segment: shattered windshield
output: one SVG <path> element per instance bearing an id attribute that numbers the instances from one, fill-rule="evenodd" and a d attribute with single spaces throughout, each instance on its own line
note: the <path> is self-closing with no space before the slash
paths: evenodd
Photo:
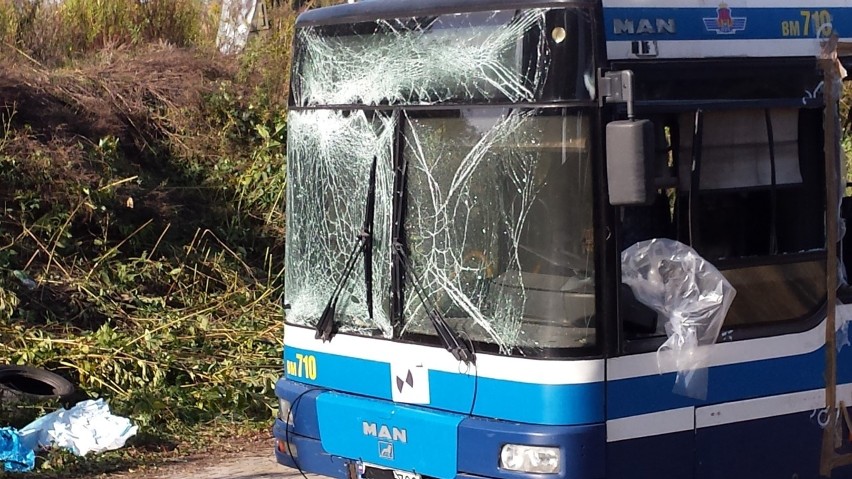
<path id="1" fill-rule="evenodd" d="M 563 108 L 544 110 L 468 108 L 445 112 L 408 112 L 387 114 L 359 111 L 310 110 L 290 112 L 286 294 L 289 305 L 288 323 L 315 325 L 334 289 L 362 226 L 370 166 L 377 155 L 376 205 L 373 252 L 374 321 L 368 319 L 363 267 L 356 267 L 342 294 L 337 320 L 341 332 L 394 337 L 390 308 L 394 209 L 402 211 L 401 239 L 428 300 L 422 301 L 411 290 L 410 276 L 405 284 L 401 336 L 436 335 L 427 318 L 429 308 L 437 308 L 452 328 L 470 340 L 495 345 L 499 350 L 583 347 L 595 345 L 595 298 L 589 116 Z M 403 148 L 399 168 L 394 169 L 392 155 L 395 124 L 401 124 Z M 403 195 L 394 195 L 395 174 L 405 176 Z"/>
<path id="2" fill-rule="evenodd" d="M 442 115 L 410 116 L 406 117 L 404 159 L 408 172 L 404 231 L 412 260 L 431 301 L 424 303 L 410 293 L 406 298 L 404 332 L 433 335 L 425 308 L 435 307 L 442 312 L 453 329 L 472 340 L 494 344 L 505 352 L 513 348 L 555 348 L 592 346 L 595 340 L 592 229 L 592 194 L 587 116 L 560 109 L 545 112 L 516 110 L 468 109 Z"/>
<path id="3" fill-rule="evenodd" d="M 286 283 L 287 323 L 315 327 L 340 283 L 333 325 L 339 332 L 429 343 L 436 341 L 435 325 L 428 317 L 439 315 L 464 341 L 507 354 L 592 346 L 596 343 L 589 110 L 594 96 L 587 12 L 568 9 L 533 9 L 514 11 L 464 13 L 352 24 L 301 28 L 297 34 L 291 109 L 288 118 Z M 375 199 L 371 253 L 373 320 L 368 315 L 368 291 L 362 259 L 346 275 L 347 265 L 365 223 L 365 203 L 372 192 Z M 376 183 L 371 193 L 369 176 L 375 157 Z M 545 109 L 526 105 L 558 102 Z"/>
<path id="4" fill-rule="evenodd" d="M 307 27 L 297 30 L 295 67 L 293 73 L 293 102 L 297 106 L 338 105 L 358 105 L 434 104 L 453 101 L 466 102 L 487 99 L 516 103 L 539 100 L 588 99 L 594 97 L 588 13 L 582 10 L 529 9 L 466 13 L 318 27 Z"/>

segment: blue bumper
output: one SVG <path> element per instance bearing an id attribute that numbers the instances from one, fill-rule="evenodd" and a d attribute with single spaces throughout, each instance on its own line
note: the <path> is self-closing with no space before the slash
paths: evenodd
<path id="1" fill-rule="evenodd" d="M 276 396 L 291 402 L 292 426 L 276 418 L 273 432 L 277 440 L 276 456 L 279 463 L 307 472 L 343 479 L 356 477 L 360 465 L 365 464 L 420 473 L 425 477 L 444 479 L 483 477 L 499 479 L 585 478 L 592 479 L 605 477 L 605 428 L 604 424 L 563 426 L 521 424 L 464 415 L 330 391 L 281 378 L 276 385 Z M 508 471 L 499 467 L 500 452 L 504 444 L 517 444 L 559 447 L 562 455 L 562 467 L 558 474 L 531 474 Z"/>

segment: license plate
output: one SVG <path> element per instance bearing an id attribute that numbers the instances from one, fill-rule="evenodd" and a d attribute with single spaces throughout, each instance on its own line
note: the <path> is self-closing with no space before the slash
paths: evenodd
<path id="1" fill-rule="evenodd" d="M 410 472 L 397 470 L 392 471 L 394 479 L 421 479 L 421 475 L 417 473 Z"/>

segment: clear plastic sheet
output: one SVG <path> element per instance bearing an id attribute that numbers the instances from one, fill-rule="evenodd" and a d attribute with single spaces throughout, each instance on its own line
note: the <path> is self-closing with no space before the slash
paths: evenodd
<path id="1" fill-rule="evenodd" d="M 668 338 L 658 351 L 658 360 L 662 363 L 662 356 L 670 352 L 678 372 L 673 392 L 698 399 L 705 399 L 707 392 L 707 374 L 706 365 L 736 291 L 716 268 L 697 254 L 692 248 L 671 239 L 654 239 L 634 244 L 622 253 L 622 282 L 629 286 L 638 300 L 658 313 Z"/>
<path id="2" fill-rule="evenodd" d="M 393 174 L 390 154 L 395 121 L 393 115 L 358 111 L 311 110 L 290 112 L 287 120 L 291 139 L 288 143 L 288 183 L 298 186 L 287 188 L 286 302 L 291 306 L 286 318 L 292 323 L 314 325 L 320 316 L 333 291 L 363 224 L 369 173 L 375 155 L 377 159 L 376 205 L 373 238 L 373 265 L 374 321 L 370 323 L 367 312 L 363 261 L 359 261 L 347 282 L 339 303 L 337 319 L 341 331 L 391 336 L 392 330 L 387 309 L 391 261 L 390 244 Z"/>
<path id="3" fill-rule="evenodd" d="M 544 26 L 546 9 L 529 9 L 517 13 L 512 10 L 440 16 L 421 20 L 378 20 L 374 29 L 366 34 L 326 35 L 311 26 L 297 30 L 297 62 L 300 66 L 294 73 L 293 93 L 296 104 L 302 106 L 365 104 L 434 104 L 453 98 L 463 101 L 481 97 L 503 96 L 511 102 L 532 101 L 546 78 L 548 70 L 544 61 L 532 61 L 532 72 L 524 71 L 521 42 L 536 42 L 526 50 L 536 52 L 540 60 L 551 54 Z"/>

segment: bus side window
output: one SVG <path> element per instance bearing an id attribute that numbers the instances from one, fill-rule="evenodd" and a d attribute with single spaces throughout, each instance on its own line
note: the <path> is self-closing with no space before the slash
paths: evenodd
<path id="1" fill-rule="evenodd" d="M 818 311 L 825 299 L 824 204 L 825 191 L 822 152 L 821 111 L 787 108 L 704 112 L 697 134 L 701 136 L 698 157 L 694 148 L 695 113 L 680 115 L 680 156 L 697 162 L 699 166 L 693 170 L 689 168 L 691 161 L 680 162 L 676 213 L 679 224 L 688 226 L 679 230 L 679 238 L 720 269 L 738 292 L 726 319 L 725 327 L 751 326 L 809 318 Z M 690 188 L 697 184 L 699 190 L 690 194 Z"/>

